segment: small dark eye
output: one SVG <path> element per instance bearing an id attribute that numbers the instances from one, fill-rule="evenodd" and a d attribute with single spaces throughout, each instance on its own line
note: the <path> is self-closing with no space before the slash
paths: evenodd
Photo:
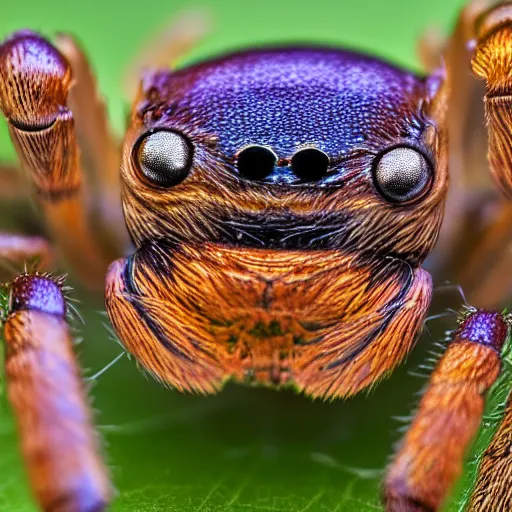
<path id="1" fill-rule="evenodd" d="M 293 156 L 291 160 L 291 167 L 296 176 L 297 176 L 304 181 L 315 181 L 319 180 L 325 176 L 328 170 L 329 162 L 329 158 L 323 151 L 313 148 L 307 148 L 298 151 Z"/>
<path id="2" fill-rule="evenodd" d="M 139 166 L 143 174 L 154 184 L 165 188 L 173 186 L 184 180 L 187 176 L 190 170 L 192 162 L 192 148 L 190 143 L 183 135 L 170 131 L 158 131 L 144 135 L 137 145 L 137 158 Z"/>
<path id="3" fill-rule="evenodd" d="M 376 186 L 381 194 L 389 201 L 403 203 L 411 200 L 419 196 L 430 184 L 432 180 L 433 172 L 430 164 L 422 153 L 412 148 L 406 147 L 398 147 L 392 149 L 380 156 L 374 168 L 374 178 Z"/>
<path id="4" fill-rule="evenodd" d="M 240 152 L 237 158 L 237 168 L 240 174 L 244 177 L 251 180 L 262 180 L 272 173 L 277 163 L 277 158 L 274 152 L 267 148 L 262 146 L 257 146 L 255 145 L 247 147 Z"/>

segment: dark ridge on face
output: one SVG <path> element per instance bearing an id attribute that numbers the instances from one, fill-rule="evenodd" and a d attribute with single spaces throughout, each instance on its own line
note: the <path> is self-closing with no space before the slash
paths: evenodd
<path id="1" fill-rule="evenodd" d="M 302 217 L 287 214 L 279 215 L 270 213 L 266 215 L 256 214 L 246 214 L 235 217 L 237 218 L 227 217 L 221 220 L 222 230 L 219 230 L 218 241 L 223 244 L 244 247 L 290 250 L 302 249 L 307 250 L 335 249 L 341 247 L 351 231 L 347 215 L 339 214 L 326 216 L 321 214 Z"/>

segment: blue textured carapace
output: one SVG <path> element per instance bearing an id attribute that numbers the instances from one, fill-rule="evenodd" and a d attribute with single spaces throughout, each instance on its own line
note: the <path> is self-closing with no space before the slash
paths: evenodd
<path id="1" fill-rule="evenodd" d="M 171 122 L 185 115 L 188 125 L 195 125 L 200 131 L 218 136 L 220 152 L 229 159 L 245 146 L 256 144 L 272 147 L 280 159 L 289 159 L 300 146 L 314 146 L 328 154 L 333 160 L 342 159 L 355 150 L 379 152 L 383 143 L 389 144 L 418 139 L 423 127 L 417 100 L 424 96 L 425 83 L 423 78 L 372 57 L 348 51 L 329 49 L 287 48 L 252 50 L 205 62 L 171 73 L 166 72 L 151 76 L 145 83 L 147 97 L 149 88 L 157 92 L 160 101 L 173 108 L 169 116 Z"/>

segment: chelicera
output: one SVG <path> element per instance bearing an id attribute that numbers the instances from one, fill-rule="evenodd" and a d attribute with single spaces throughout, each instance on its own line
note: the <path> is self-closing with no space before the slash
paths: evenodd
<path id="1" fill-rule="evenodd" d="M 462 12 L 456 32 L 443 49 L 423 46 L 429 74 L 422 77 L 376 58 L 341 49 L 312 47 L 263 48 L 230 54 L 173 71 L 148 68 L 141 75 L 121 153 L 110 131 L 86 58 L 71 37 L 59 36 L 54 44 L 29 30 L 15 33 L 0 46 L 0 103 L 23 169 L 29 174 L 52 240 L 77 278 L 92 289 L 102 288 L 106 274 L 105 301 L 109 319 L 124 346 L 153 376 L 180 391 L 215 393 L 229 380 L 278 388 L 291 387 L 314 398 L 349 398 L 391 372 L 409 353 L 427 315 L 432 293 L 432 277 L 422 266 L 440 235 L 448 189 L 448 163 L 467 137 L 483 136 L 483 126 L 467 126 L 465 114 L 482 89 L 469 70 L 486 80 L 485 101 L 489 145 L 474 161 L 488 153 L 491 170 L 505 194 L 512 193 L 511 103 L 512 5 L 508 1 L 485 9 L 476 1 Z M 103 511 L 110 499 L 110 486 L 97 447 L 69 339 L 64 282 L 40 271 L 17 276 L 10 285 L 11 301 L 5 312 L 6 371 L 32 487 L 42 510 Z M 384 480 L 383 499 L 389 511 L 437 511 L 459 473 L 465 449 L 479 425 L 485 394 L 500 372 L 500 352 L 508 332 L 509 318 L 485 308 L 468 311 L 433 375 L 415 419 Z M 457 279 L 467 288 L 471 302 L 482 308 L 500 305 L 510 294 L 510 277 L 501 275 L 511 264 L 499 245 L 512 210 L 508 203 L 495 203 L 492 223 L 482 212 L 490 199 L 475 196 L 471 219 L 484 242 L 474 249 L 464 240 L 450 248 L 448 242 L 464 232 L 467 210 L 448 218 L 439 251 L 467 258 Z M 484 464 L 472 498 L 472 510 L 490 510 L 490 503 L 509 508 L 510 456 L 504 455 L 499 475 L 490 462 Z M 43 238 L 1 235 L 0 255 L 16 262 L 40 256 L 42 267 L 51 268 L 53 250 Z M 469 193 L 477 178 L 458 163 L 453 194 Z M 46 368 L 50 361 L 57 365 L 63 386 L 53 388 Z M 494 268 L 487 263 L 491 249 L 500 263 Z M 506 421 L 496 443 L 508 434 Z M 486 491 L 489 478 L 494 482 L 493 492 Z"/>

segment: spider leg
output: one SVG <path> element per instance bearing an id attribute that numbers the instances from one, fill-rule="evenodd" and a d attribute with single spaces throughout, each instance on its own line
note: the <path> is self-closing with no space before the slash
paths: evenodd
<path id="1" fill-rule="evenodd" d="M 507 90 L 512 90 L 512 78 L 507 75 L 512 59 L 512 2 L 498 2 L 491 0 L 474 0 L 462 11 L 453 35 L 447 43 L 444 55 L 451 92 L 448 108 L 450 148 L 450 184 L 444 221 L 433 265 L 442 267 L 438 273 L 463 287 L 471 303 L 484 307 L 496 307 L 511 295 L 512 287 L 512 261 L 509 254 L 509 244 L 512 237 L 512 202 L 505 201 L 495 192 L 489 174 L 483 170 L 490 166 L 492 174 L 504 192 L 510 186 L 512 192 L 512 119 Z M 469 72 L 472 65 L 474 73 Z"/>
<path id="2" fill-rule="evenodd" d="M 3 327 L 3 338 L 5 346 L 5 371 L 8 396 L 17 422 L 21 445 L 32 491 L 43 511 L 82 512 L 101 512 L 109 501 L 112 491 L 107 472 L 99 454 L 99 443 L 93 427 L 90 410 L 73 350 L 72 340 L 66 320 L 67 306 L 63 290 L 64 278 L 56 279 L 38 272 L 24 272 L 7 285 L 10 295 L 8 304 L 4 303 L 0 309 L 0 321 Z M 15 264 L 37 258 L 39 268 L 49 268 L 53 259 L 52 251 L 47 241 L 41 238 L 0 233 L 0 260 L 7 260 Z"/>
<path id="3" fill-rule="evenodd" d="M 70 332 L 66 320 L 66 301 L 62 291 L 63 280 L 36 273 L 32 274 L 25 273 L 15 278 L 10 287 L 10 297 L 8 311 L 1 312 L 4 318 L 3 335 L 5 346 L 5 370 L 8 397 L 16 419 L 23 454 L 32 491 L 43 511 L 80 512 L 103 511 L 110 499 L 112 491 L 107 472 L 99 453 L 99 443 L 92 424 L 92 419 L 79 369 L 75 359 Z"/>
<path id="4" fill-rule="evenodd" d="M 460 267 L 461 262 L 475 242 L 475 226 L 482 224 L 481 216 L 485 205 L 496 196 L 489 173 L 483 171 L 488 167 L 486 159 L 487 150 L 486 135 L 482 98 L 485 91 L 484 84 L 470 73 L 470 53 L 466 44 L 471 38 L 475 19 L 482 8 L 482 0 L 477 0 L 469 3 L 461 12 L 452 35 L 443 42 L 436 31 L 428 31 L 420 41 L 419 54 L 427 72 L 431 72 L 434 66 L 444 61 L 450 91 L 448 101 L 448 115 L 450 183 L 445 210 L 445 216 L 436 250 L 430 260 L 431 265 L 438 267 L 437 274 L 444 270 L 445 277 L 453 277 L 455 269 Z"/>
<path id="5" fill-rule="evenodd" d="M 512 510 L 512 498 L 511 494 L 512 484 L 512 455 L 510 449 L 512 442 L 512 397 L 509 397 L 505 410 L 505 414 L 499 427 L 479 463 L 477 479 L 469 503 L 469 509 L 473 512 L 482 512 L 494 510 Z"/>
<path id="6" fill-rule="evenodd" d="M 508 334 L 508 321 L 501 313 L 472 309 L 465 316 L 433 373 L 412 422 L 386 475 L 383 492 L 383 498 L 388 512 L 433 512 L 439 510 L 451 487 L 461 472 L 466 449 L 478 430 L 484 409 L 485 395 L 499 375 L 501 368 L 500 352 Z M 491 507 L 484 510 L 498 510 Z"/>
<path id="7" fill-rule="evenodd" d="M 1 267 L 2 262 L 14 265 L 15 267 L 21 262 L 36 262 L 39 269 L 46 270 L 52 268 L 55 260 L 55 256 L 53 250 L 45 239 L 39 236 L 27 236 L 0 232 L 0 276 L 6 274 Z M 14 268 L 14 272 L 18 272 L 18 268 Z"/>
<path id="8" fill-rule="evenodd" d="M 102 219 L 102 225 L 98 227 L 105 231 L 103 240 L 113 242 L 114 255 L 122 253 L 129 243 L 120 201 L 121 196 L 119 171 L 120 165 L 120 143 L 112 133 L 105 104 L 98 90 L 94 74 L 86 56 L 72 36 L 65 34 L 58 34 L 55 40 L 55 46 L 69 63 L 73 77 L 73 85 L 69 91 L 68 104 L 74 118 L 78 143 L 81 151 L 80 159 L 93 190 L 93 213 Z"/>
<path id="9" fill-rule="evenodd" d="M 493 2 L 497 4 L 478 15 L 473 26 L 474 39 L 470 42 L 474 47 L 471 64 L 474 74 L 485 81 L 486 88 L 484 101 L 489 142 L 488 160 L 492 174 L 504 193 L 512 198 L 512 119 L 511 108 L 512 76 L 510 72 L 512 61 L 512 2 Z"/>
<path id="10" fill-rule="evenodd" d="M 23 200 L 28 198 L 28 195 L 25 189 L 23 181 L 16 166 L 0 162 L 0 181 L 1 185 L 0 190 L 0 200 L 17 201 Z"/>
<path id="11" fill-rule="evenodd" d="M 141 78 L 145 69 L 154 69 L 167 68 L 189 52 L 210 31 L 211 22 L 207 12 L 202 9 L 185 9 L 164 26 L 162 30 L 149 40 L 141 49 L 126 70 L 123 81 L 125 93 L 129 98 L 134 98 L 138 90 Z"/>
<path id="12" fill-rule="evenodd" d="M 430 73 L 436 70 L 442 63 L 442 59 L 446 45 L 446 39 L 442 31 L 435 27 L 429 27 L 420 37 L 417 47 L 417 53 L 423 68 L 426 72 Z"/>
<path id="13" fill-rule="evenodd" d="M 71 69 L 64 57 L 47 41 L 40 36 L 24 30 L 13 35 L 0 46 L 0 107 L 8 121 L 10 134 L 23 167 L 29 172 L 53 240 L 82 282 L 92 288 L 100 288 L 103 284 L 104 275 L 109 261 L 117 255 L 101 244 L 101 239 L 88 214 L 89 197 L 83 180 L 73 114 L 67 106 L 68 93 L 72 84 Z"/>

